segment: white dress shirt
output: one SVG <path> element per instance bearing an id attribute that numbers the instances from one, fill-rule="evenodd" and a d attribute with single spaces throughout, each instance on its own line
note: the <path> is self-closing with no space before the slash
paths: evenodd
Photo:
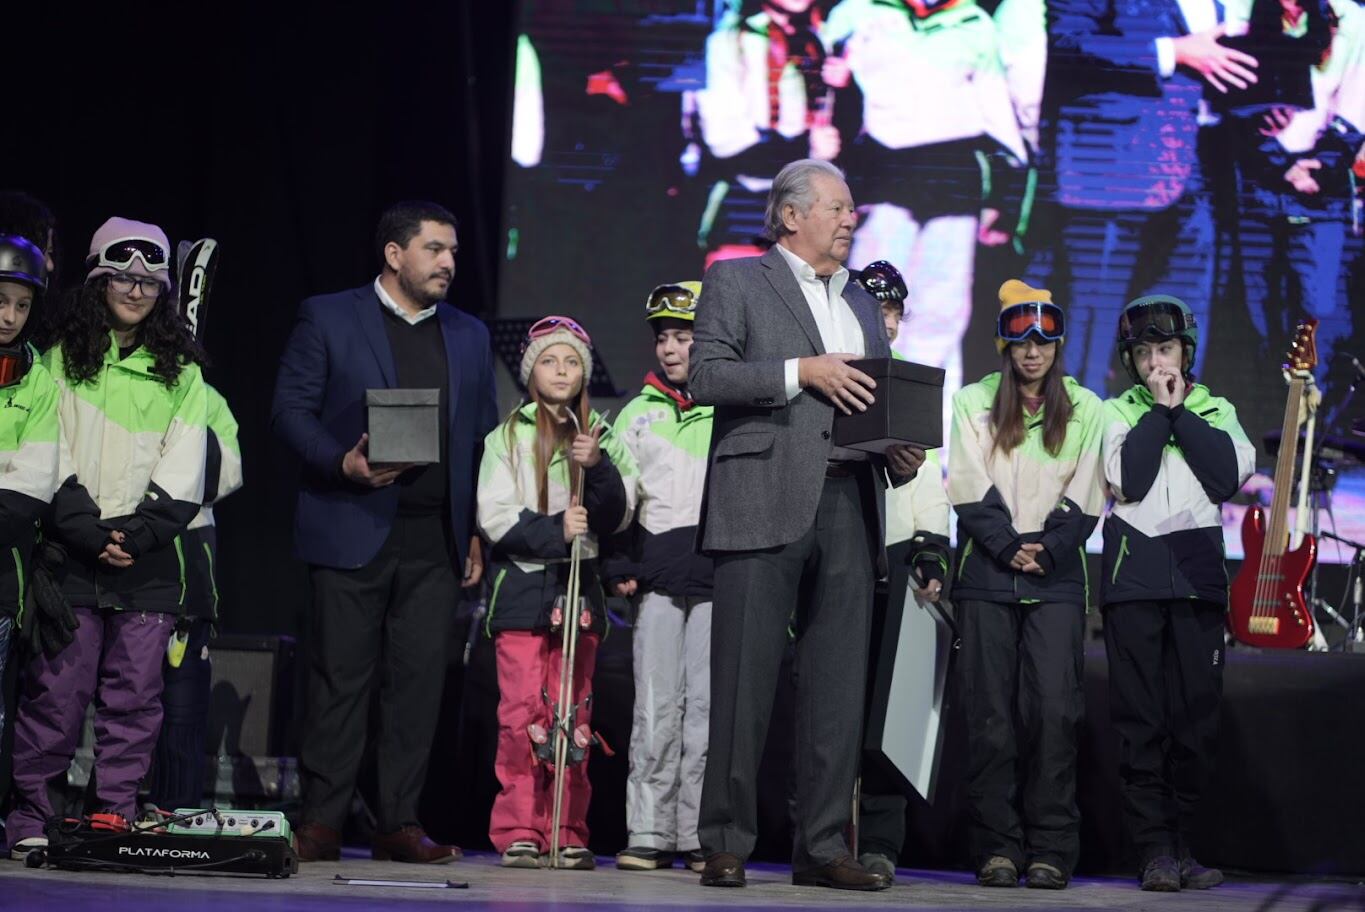
<path id="1" fill-rule="evenodd" d="M 376 294 L 384 307 L 411 325 L 415 325 L 432 316 L 436 313 L 437 305 L 433 305 L 415 314 L 411 314 L 402 308 L 388 293 L 383 286 L 378 276 L 373 285 Z"/>
<path id="2" fill-rule="evenodd" d="M 866 353 L 866 345 L 861 326 L 842 293 L 849 279 L 849 271 L 841 265 L 830 277 L 827 285 L 816 273 L 811 265 L 779 243 L 776 247 L 791 268 L 817 326 L 822 344 L 826 353 L 848 353 L 863 357 Z M 798 358 L 787 359 L 784 366 L 786 394 L 789 401 L 800 394 Z M 836 461 L 867 460 L 866 452 L 833 446 L 829 459 Z"/>
<path id="3" fill-rule="evenodd" d="M 1178 0 L 1178 5 L 1191 35 L 1209 30 L 1217 26 L 1219 19 L 1214 0 Z M 1168 78 L 1174 73 L 1176 65 L 1174 46 L 1170 37 L 1156 38 L 1156 48 L 1159 72 L 1162 77 Z M 1236 33 L 1239 29 L 1232 27 L 1229 32 Z"/>

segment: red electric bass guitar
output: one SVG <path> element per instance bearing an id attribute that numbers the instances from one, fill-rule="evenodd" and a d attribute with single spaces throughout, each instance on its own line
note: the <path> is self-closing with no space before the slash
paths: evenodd
<path id="1" fill-rule="evenodd" d="M 1242 530 L 1244 561 L 1231 586 L 1227 622 L 1234 639 L 1252 646 L 1278 648 L 1302 648 L 1313 639 L 1315 622 L 1304 597 L 1304 585 L 1316 559 L 1316 540 L 1306 533 L 1298 548 L 1291 550 L 1288 511 L 1294 485 L 1295 460 L 1299 449 L 1299 429 L 1313 394 L 1311 372 L 1317 362 L 1314 336 L 1318 321 L 1314 319 L 1300 322 L 1284 368 L 1289 390 L 1275 472 L 1273 499 L 1268 517 L 1259 505 L 1252 506 L 1245 515 Z"/>

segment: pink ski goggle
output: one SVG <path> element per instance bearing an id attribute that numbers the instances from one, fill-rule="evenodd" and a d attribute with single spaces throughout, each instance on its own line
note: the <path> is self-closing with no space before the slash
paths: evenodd
<path id="1" fill-rule="evenodd" d="M 523 348 L 532 341 L 562 329 L 566 330 L 575 336 L 591 349 L 592 345 L 591 338 L 578 322 L 568 317 L 551 315 L 538 320 L 528 329 Z"/>

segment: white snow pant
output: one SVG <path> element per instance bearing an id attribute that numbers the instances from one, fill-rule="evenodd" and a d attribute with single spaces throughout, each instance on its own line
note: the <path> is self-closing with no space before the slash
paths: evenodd
<path id="1" fill-rule="evenodd" d="M 700 848 L 697 830 L 699 806 L 707 754 L 710 681 L 711 602 L 648 592 L 641 599 L 633 639 L 635 701 L 626 790 L 628 845 L 682 853 Z"/>

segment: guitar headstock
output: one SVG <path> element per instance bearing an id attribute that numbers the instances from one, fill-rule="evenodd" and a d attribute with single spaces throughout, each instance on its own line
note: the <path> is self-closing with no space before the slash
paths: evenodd
<path id="1" fill-rule="evenodd" d="M 1319 321 L 1313 317 L 1299 322 L 1296 328 L 1294 340 L 1289 350 L 1286 354 L 1283 368 L 1289 375 L 1299 375 L 1310 374 L 1316 368 L 1318 361 L 1315 338 L 1316 331 Z"/>

